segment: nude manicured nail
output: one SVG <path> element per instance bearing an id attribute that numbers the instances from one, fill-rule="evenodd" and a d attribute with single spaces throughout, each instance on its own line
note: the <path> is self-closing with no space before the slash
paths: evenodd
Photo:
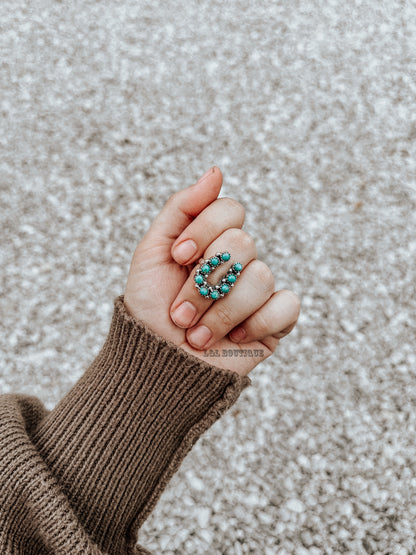
<path id="1" fill-rule="evenodd" d="M 204 347 L 212 337 L 212 332 L 208 327 L 204 325 L 200 325 L 188 333 L 188 340 L 191 344 L 193 346 L 198 349 L 203 349 Z"/>
<path id="2" fill-rule="evenodd" d="M 182 242 L 174 248 L 174 255 L 176 260 L 184 263 L 188 261 L 195 253 L 197 250 L 197 245 L 193 240 L 189 239 Z"/>
<path id="3" fill-rule="evenodd" d="M 296 324 L 296 322 L 287 327 L 283 330 L 279 332 L 276 336 L 277 338 L 281 339 L 283 338 L 291 332 L 294 328 Z"/>
<path id="4" fill-rule="evenodd" d="M 176 325 L 180 327 L 188 327 L 191 323 L 195 316 L 197 311 L 194 305 L 188 301 L 184 301 L 175 309 L 171 316 Z"/>
<path id="5" fill-rule="evenodd" d="M 230 332 L 229 336 L 232 341 L 237 342 L 242 341 L 247 335 L 246 331 L 242 327 L 238 326 Z"/>

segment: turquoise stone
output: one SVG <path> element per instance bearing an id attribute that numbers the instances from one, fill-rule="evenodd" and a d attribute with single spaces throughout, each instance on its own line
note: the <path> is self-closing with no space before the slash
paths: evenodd
<path id="1" fill-rule="evenodd" d="M 201 260 L 201 264 L 198 268 L 194 276 L 194 280 L 201 296 L 207 299 L 211 299 L 215 301 L 221 298 L 231 290 L 237 280 L 244 265 L 236 261 L 228 271 L 217 283 L 216 285 L 209 283 L 208 278 L 209 274 L 215 270 L 219 266 L 225 262 L 231 260 L 231 254 L 228 252 L 223 252 L 217 254 L 206 260 Z"/>

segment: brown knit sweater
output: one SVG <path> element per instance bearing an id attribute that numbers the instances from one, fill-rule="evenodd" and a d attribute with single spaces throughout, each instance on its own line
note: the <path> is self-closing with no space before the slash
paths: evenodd
<path id="1" fill-rule="evenodd" d="M 252 381 L 232 371 L 220 369 L 202 361 L 155 334 L 142 322 L 131 317 L 124 307 L 123 296 L 115 299 L 115 307 L 109 334 L 101 351 L 82 377 L 52 411 L 47 411 L 36 397 L 16 394 L 0 395 L 0 555 L 145 554 L 150 552 L 137 544 L 138 530 L 150 513 L 170 479 L 197 440 L 237 399 L 240 393 Z"/>

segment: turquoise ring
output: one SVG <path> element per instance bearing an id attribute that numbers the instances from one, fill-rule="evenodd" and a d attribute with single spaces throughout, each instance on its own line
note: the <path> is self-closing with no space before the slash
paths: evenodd
<path id="1" fill-rule="evenodd" d="M 231 259 L 231 256 L 229 252 L 220 252 L 206 260 L 201 259 L 194 275 L 195 286 L 202 297 L 211 300 L 217 300 L 228 294 L 234 286 L 243 267 L 242 263 L 236 262 L 231 266 L 225 275 L 223 275 L 215 285 L 210 284 L 207 279 L 208 275 L 220 266 Z"/>

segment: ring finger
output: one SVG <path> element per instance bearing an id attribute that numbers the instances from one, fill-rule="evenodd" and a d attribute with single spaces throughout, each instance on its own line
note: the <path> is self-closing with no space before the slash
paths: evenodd
<path id="1" fill-rule="evenodd" d="M 239 279 L 239 283 L 232 295 L 226 297 L 219 302 L 212 305 L 203 315 L 195 327 L 188 330 L 186 336 L 189 343 L 196 349 L 206 349 L 227 335 L 233 328 L 246 319 L 264 305 L 273 293 L 274 289 L 274 277 L 268 266 L 261 261 L 253 260 L 244 269 Z"/>

